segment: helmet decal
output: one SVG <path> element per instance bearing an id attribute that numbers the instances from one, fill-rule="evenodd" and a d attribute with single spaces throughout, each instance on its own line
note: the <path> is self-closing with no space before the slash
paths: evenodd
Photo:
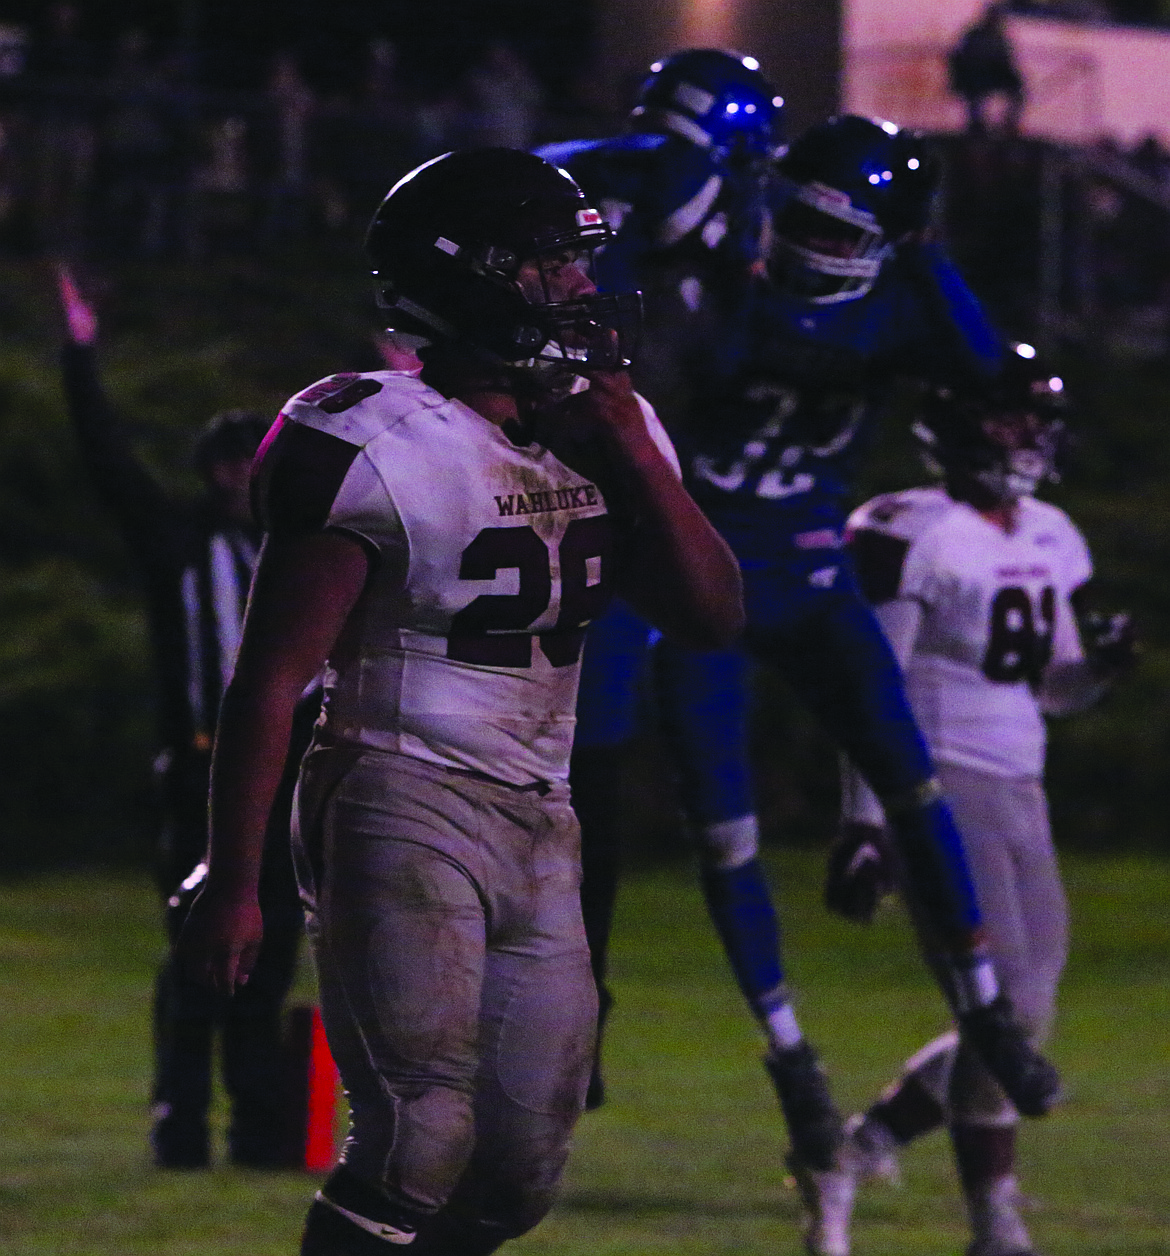
<path id="1" fill-rule="evenodd" d="M 674 102 L 686 108 L 696 115 L 701 117 L 710 112 L 717 99 L 714 94 L 687 82 L 679 82 L 675 88 L 672 97 Z"/>

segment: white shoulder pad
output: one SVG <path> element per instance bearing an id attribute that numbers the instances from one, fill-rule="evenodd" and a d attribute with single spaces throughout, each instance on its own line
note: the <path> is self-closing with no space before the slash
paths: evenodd
<path id="1" fill-rule="evenodd" d="M 1026 512 L 1030 522 L 1035 521 L 1034 526 L 1040 526 L 1048 529 L 1063 542 L 1073 541 L 1083 545 L 1084 540 L 1080 530 L 1067 513 L 1055 504 L 1032 497 L 1021 498 L 1020 507 Z"/>
<path id="2" fill-rule="evenodd" d="M 1021 500 L 1021 507 L 1026 511 L 1028 527 L 1034 532 L 1051 538 L 1060 551 L 1062 574 L 1070 590 L 1089 580 L 1093 573 L 1092 559 L 1086 540 L 1075 523 L 1063 510 L 1051 503 L 1029 497 Z"/>
<path id="3" fill-rule="evenodd" d="M 848 518 L 847 531 L 867 530 L 878 532 L 912 542 L 918 539 L 944 518 L 956 505 L 941 487 L 918 487 L 875 497 L 856 509 Z"/>
<path id="4" fill-rule="evenodd" d="M 394 371 L 380 371 L 362 374 L 346 372 L 327 377 L 297 394 L 286 404 L 283 413 L 291 421 L 325 432 L 362 448 L 380 434 L 420 409 L 435 409 L 445 404 L 445 398 L 413 375 Z"/>

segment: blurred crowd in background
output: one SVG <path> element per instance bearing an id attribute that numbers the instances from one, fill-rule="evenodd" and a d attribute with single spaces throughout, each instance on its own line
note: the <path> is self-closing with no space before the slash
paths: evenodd
<path id="1" fill-rule="evenodd" d="M 284 48 L 253 48 L 246 66 L 207 53 L 194 58 L 182 40 L 128 25 L 96 38 L 87 32 L 79 5 L 55 2 L 37 23 L 0 25 L 0 250 L 104 260 L 200 260 L 227 252 L 280 252 L 318 238 L 358 239 L 373 209 L 396 178 L 423 160 L 454 148 L 479 145 L 531 146 L 570 136 L 613 133 L 623 117 L 588 99 L 589 15 L 554 46 L 517 47 L 517 42 L 486 30 L 458 58 L 419 55 L 385 36 L 350 39 L 344 46 L 307 52 L 303 39 Z M 1061 151 L 1017 135 L 1010 106 L 994 127 L 973 112 L 969 134 L 947 145 L 951 177 L 941 213 L 956 254 L 1001 319 L 1017 334 L 1080 338 L 1108 312 L 1114 348 L 1148 359 L 1170 352 L 1170 154 L 1151 136 L 1129 151 L 1106 143 L 1095 153 Z M 1066 4 L 1030 2 L 988 7 L 1075 16 Z"/>
<path id="2" fill-rule="evenodd" d="M 394 179 L 421 161 L 454 148 L 489 144 L 527 148 L 550 137 L 550 131 L 576 132 L 583 118 L 557 118 L 565 103 L 506 37 L 487 38 L 443 69 L 413 64 L 388 37 L 372 37 L 328 58 L 289 47 L 253 56 L 248 67 L 224 66 L 222 57 L 191 54 L 181 39 L 162 39 L 130 26 L 102 40 L 87 36 L 78 5 L 48 5 L 42 24 L 0 26 L 0 245 L 12 249 L 133 258 L 196 258 L 220 249 L 279 246 L 309 231 L 348 232 L 363 225 Z"/>
<path id="3" fill-rule="evenodd" d="M 1006 19 L 1014 12 L 1058 16 L 1055 6 L 990 0 L 947 55 L 948 87 L 965 105 L 968 125 L 958 142 L 948 141 L 950 181 L 942 212 L 949 233 L 972 280 L 1009 328 L 1045 340 L 1047 348 L 1069 339 L 1124 356 L 1146 358 L 1165 355 L 1170 338 L 1170 153 L 1153 133 L 1127 147 L 1107 137 L 1081 145 L 1026 140 L 1021 132 L 1029 86 L 1017 63 Z M 1076 2 L 1059 11 L 1079 23 L 1108 20 L 1103 6 Z"/>
<path id="4" fill-rule="evenodd" d="M 543 94 L 527 65 L 504 40 L 488 45 L 480 62 L 439 95 L 423 97 L 406 89 L 400 77 L 396 47 L 387 39 L 371 39 L 350 91 L 326 93 L 313 89 L 292 52 L 278 52 L 271 60 L 266 81 L 260 89 L 229 91 L 201 87 L 190 79 L 182 58 L 134 28 L 122 32 L 105 58 L 75 32 L 73 6 L 58 5 L 56 27 L 28 47 L 21 70 L 0 80 L 3 104 L 0 116 L 0 234 L 10 245 L 141 257 L 198 256 L 210 248 L 277 244 L 310 228 L 343 231 L 365 218 L 396 176 L 427 158 L 456 146 L 488 144 L 528 147 L 536 133 Z"/>
<path id="5" fill-rule="evenodd" d="M 1164 0 L 1009 0 L 1008 8 L 1017 13 L 1084 22 L 1117 22 L 1130 24 L 1159 25 L 1170 19 L 1170 9 Z"/>

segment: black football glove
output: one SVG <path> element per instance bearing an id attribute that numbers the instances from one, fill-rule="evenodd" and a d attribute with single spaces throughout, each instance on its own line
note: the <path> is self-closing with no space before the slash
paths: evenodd
<path id="1" fill-rule="evenodd" d="M 1134 665 L 1138 649 L 1136 632 L 1131 615 L 1125 612 L 1110 613 L 1094 611 L 1082 614 L 1078 623 L 1087 659 L 1095 672 L 1102 677 L 1110 677 L 1126 671 Z"/>
<path id="2" fill-rule="evenodd" d="M 890 851 L 884 828 L 856 822 L 844 822 L 829 852 L 823 899 L 828 909 L 856 923 L 870 924 L 880 903 L 895 887 Z"/>

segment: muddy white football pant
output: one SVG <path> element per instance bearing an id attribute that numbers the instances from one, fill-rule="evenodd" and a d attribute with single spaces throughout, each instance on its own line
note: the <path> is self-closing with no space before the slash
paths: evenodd
<path id="1" fill-rule="evenodd" d="M 1047 1039 L 1053 1022 L 1057 986 L 1067 955 L 1068 919 L 1066 902 L 1050 830 L 1047 804 L 1042 782 L 1035 778 L 1007 778 L 956 765 L 938 764 L 938 777 L 962 835 L 989 946 L 1002 989 L 1011 999 L 1020 1021 L 1036 1045 Z M 1004 1125 L 1015 1123 L 1017 1114 L 975 1054 L 947 1035 L 920 1053 L 907 1066 L 955 1119 L 967 1124 Z"/>
<path id="2" fill-rule="evenodd" d="M 299 784 L 297 853 L 327 1035 L 351 1105 L 351 1126 L 342 1158 L 353 1173 L 416 1214 L 435 1213 L 455 1194 L 459 1214 L 508 1238 L 531 1228 L 551 1207 L 590 1072 L 597 1008 L 580 908 L 579 832 L 565 786 L 527 792 L 397 755 L 339 746 L 317 746 L 307 756 Z"/>

